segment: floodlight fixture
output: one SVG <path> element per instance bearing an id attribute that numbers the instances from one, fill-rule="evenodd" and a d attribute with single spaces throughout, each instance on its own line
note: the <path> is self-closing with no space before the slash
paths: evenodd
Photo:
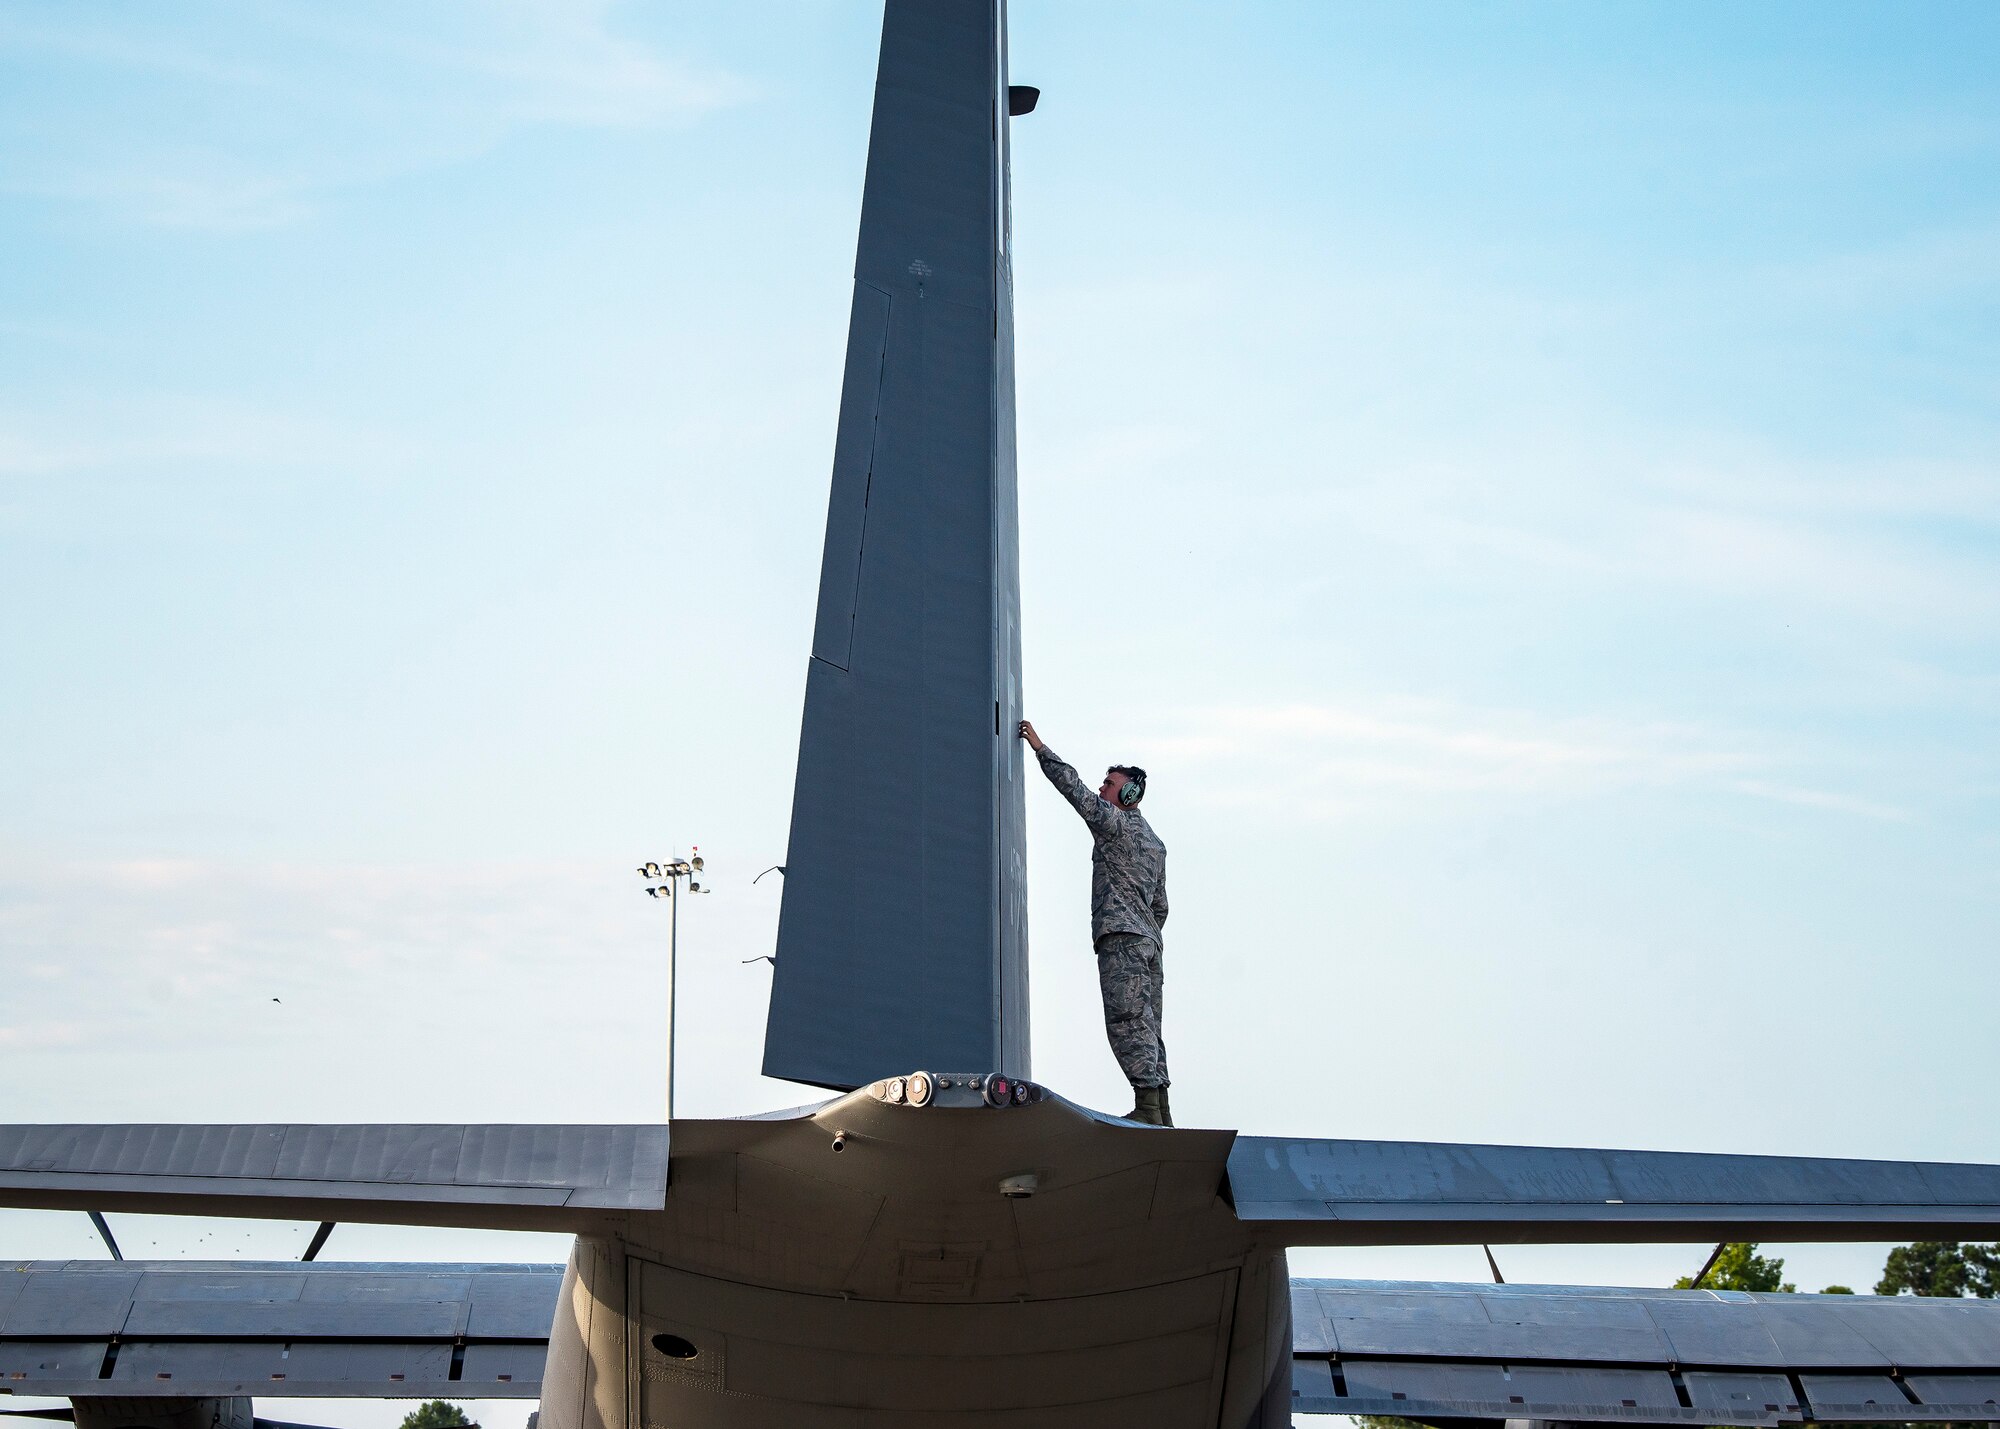
<path id="1" fill-rule="evenodd" d="M 648 896 L 657 900 L 666 900 L 670 904 L 666 1050 L 667 1072 L 666 1107 L 669 1122 L 673 1115 L 675 1071 L 675 1044 L 678 920 L 679 893 L 683 891 L 699 894 L 712 892 L 693 876 L 705 867 L 697 846 L 693 846 L 691 860 L 677 856 L 662 862 L 650 861 L 640 866 L 639 871 L 646 878 L 660 881 L 647 889 Z M 687 880 L 687 888 L 682 889 L 680 880 Z"/>

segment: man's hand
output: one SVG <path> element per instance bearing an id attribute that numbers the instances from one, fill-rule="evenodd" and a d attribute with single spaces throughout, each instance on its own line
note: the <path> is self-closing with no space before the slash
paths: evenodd
<path id="1" fill-rule="evenodd" d="M 1025 719 L 1020 722 L 1018 731 L 1020 738 L 1024 739 L 1034 751 L 1038 754 L 1044 750 L 1045 744 L 1040 738 L 1031 722 Z"/>

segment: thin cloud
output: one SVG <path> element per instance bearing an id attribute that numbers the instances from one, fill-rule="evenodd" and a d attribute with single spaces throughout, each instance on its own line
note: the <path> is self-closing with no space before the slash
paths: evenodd
<path id="1" fill-rule="evenodd" d="M 1766 777 L 1779 762 L 1747 741 L 1701 728 L 1667 723 L 1640 724 L 1460 708 L 1436 702 L 1404 702 L 1379 706 L 1314 704 L 1226 707 L 1186 711 L 1175 724 L 1201 733 L 1171 733 L 1153 742 L 1162 755 L 1223 771 L 1244 763 L 1285 767 L 1324 814 L 1381 795 L 1592 798 L 1643 788 L 1693 787 L 1878 819 L 1908 820 L 1909 812 L 1875 800 Z M 1223 787 L 1247 787 L 1233 776 L 1222 779 Z"/>
<path id="2" fill-rule="evenodd" d="M 171 967 L 194 980 L 235 974 L 238 958 L 264 969 L 275 946 L 318 976 L 370 960 L 384 950 L 433 947 L 444 956 L 480 961 L 609 937 L 621 924 L 618 916 L 596 912 L 601 870 L 567 863 L 369 864 L 124 857 L 100 862 L 15 860 L 0 887 L 0 925 L 6 929 L 11 957 L 69 967 L 71 955 L 122 957 L 134 947 L 147 947 L 153 967 Z M 174 955 L 163 964 L 151 954 Z"/>
<path id="3" fill-rule="evenodd" d="M 19 1053 L 51 1050 L 79 1046 L 85 1041 L 85 1027 L 73 1021 L 15 1026 L 0 1025 L 0 1052 L 12 1052 Z"/>
<path id="4" fill-rule="evenodd" d="M 1256 488 L 1286 502 L 1287 535 L 1312 550 L 1414 556 L 1461 579 L 1491 570 L 1491 585 L 1573 590 L 1621 601 L 1692 596 L 1738 602 L 1751 621 L 1809 611 L 1838 618 L 1853 649 L 1916 637 L 1985 638 L 2000 617 L 2000 568 L 1986 547 L 2000 522 L 2000 472 L 1986 455 L 1992 439 L 1976 396 L 1948 427 L 1935 409 L 1910 410 L 1900 387 L 1890 383 L 1863 411 L 1923 437 L 1863 444 L 1863 454 L 1825 455 L 1830 444 L 1790 443 L 1737 417 L 1626 387 L 1638 362 L 1633 336 L 1716 311 L 1717 303 L 1649 293 L 1596 304 L 1537 303 L 1467 280 L 1444 286 L 1417 261 L 1369 253 L 1365 290 L 1317 274 L 1286 285 L 1287 301 L 1261 332 L 1293 332 L 1293 366 L 1250 367 L 1209 300 L 1189 314 L 1173 303 L 1148 305 L 1148 291 L 1129 276 L 1107 286 L 1098 323 L 1145 334 L 1163 310 L 1188 326 L 1171 344 L 1141 345 L 1109 393 L 1088 330 L 1064 313 L 1066 349 L 1092 359 L 1043 401 L 1087 389 L 1095 408 L 1141 414 L 1159 429 L 1151 442 L 1077 415 L 1082 439 L 1105 433 L 1111 458 L 1093 469 L 1073 456 L 1081 442 L 1046 443 L 1030 428 L 1031 469 L 1117 481 L 1127 452 L 1150 500 L 1187 482 L 1224 487 L 1224 473 L 1256 472 Z M 2000 281 L 1999 228 L 1938 238 L 1941 266 Z M 1224 293 L 1223 314 L 1264 308 L 1258 279 L 1209 272 L 1198 286 Z M 1802 321 L 1824 315 L 1808 294 L 1757 293 L 1726 310 L 1775 309 Z M 1228 409 L 1226 447 L 1184 413 Z M 1543 350 L 1598 354 L 1607 374 L 1597 386 L 1582 357 L 1558 362 Z M 1834 282 L 1880 296 L 1882 286 L 1844 270 Z M 1170 363 L 1153 352 L 1202 351 L 1200 364 Z M 1967 382 L 1979 382 L 1977 361 L 1959 365 Z"/>
<path id="5" fill-rule="evenodd" d="M 608 5 L 518 3 L 329 10 L 310 6 L 264 6 L 208 28 L 163 11 L 135 26 L 125 14 L 114 28 L 82 8 L 32 26 L 0 25 L 0 53 L 62 72 L 62 82 L 0 101 L 0 120 L 25 139 L 0 190 L 96 207 L 123 222 L 163 228 L 238 234 L 306 221 L 333 193 L 477 159 L 520 131 L 545 125 L 640 128 L 678 122 L 745 99 L 751 86 L 731 73 L 665 53 L 612 27 Z"/>
<path id="6" fill-rule="evenodd" d="M 0 880 L 0 940 L 13 964 L 39 970 L 23 1007 L 41 1011 L 47 1021 L 0 1028 L 0 1050 L 52 1050 L 124 1037 L 135 1029 L 177 1042 L 200 1041 L 205 1018 L 222 1018 L 245 1037 L 281 1037 L 286 1015 L 353 1000 L 359 989 L 440 989 L 501 979 L 524 985 L 616 966 L 631 953 L 630 900 L 606 897 L 606 871 L 575 863 L 366 864 L 184 858 L 116 858 L 94 861 L 12 858 Z"/>
<path id="7" fill-rule="evenodd" d="M 315 182 L 302 177 L 288 177 L 246 168 L 212 152 L 181 156 L 153 155 L 143 165 L 97 167 L 46 180 L 37 190 L 43 195 L 99 207 L 125 221 L 156 228 L 223 234 L 243 233 L 280 228 L 306 219 L 315 209 L 309 194 Z"/>
<path id="8" fill-rule="evenodd" d="M 317 42 L 431 71 L 464 83 L 495 109 L 517 122 L 613 127 L 651 126 L 742 101 L 752 90 L 741 77 L 672 57 L 612 28 L 610 3 L 600 0 L 515 0 L 497 5 L 434 5 L 417 17 L 402 7 L 358 17 L 354 9 L 294 8 L 283 12 L 282 26 Z"/>
<path id="9" fill-rule="evenodd" d="M 1757 287 L 1795 301 L 1833 310 L 1879 310 L 2000 289 L 2000 225 L 1988 224 L 1970 227 L 1943 227 L 1917 231 L 1884 243 L 1794 264 L 1776 265 L 1755 275 Z M 1989 131 L 1984 147 L 1990 152 L 1996 146 Z"/>
<path id="10" fill-rule="evenodd" d="M 261 86 L 273 83 L 269 71 L 227 61 L 171 34 L 144 34 L 133 27 L 131 14 L 113 17 L 72 9 L 47 11 L 33 17 L 21 6 L 0 12 L 0 52 L 22 57 L 57 58 L 97 67 L 190 78 L 213 84 Z"/>
<path id="11" fill-rule="evenodd" d="M 205 471 L 235 467 L 269 470 L 296 466 L 304 460 L 356 470 L 379 470 L 405 465 L 425 454 L 409 438 L 379 429 L 244 402 L 177 393 L 158 393 L 115 397 L 81 397 L 29 407 L 0 406 L 0 478 L 70 476 L 119 469 L 151 474 L 178 464 L 196 463 Z"/>
<path id="12" fill-rule="evenodd" d="M 1737 780 L 1733 787 L 1742 792 L 1753 796 L 1807 807 L 1824 809 L 1892 822 L 1912 822 L 1913 816 L 1910 811 L 1893 806 L 1838 793 L 1804 788 L 1797 788 L 1765 780 Z"/>
<path id="13" fill-rule="evenodd" d="M 1658 453 L 1630 438 L 1608 433 L 1586 452 L 1565 437 L 1522 441 L 1509 451 L 1436 452 L 1376 469 L 1308 506 L 1327 543 L 1346 535 L 1450 569 L 1479 560 L 1535 580 L 1581 588 L 1693 593 L 1761 604 L 1762 608 L 1825 613 L 1867 628 L 1982 636 L 2000 614 L 2000 570 L 1965 535 L 2000 524 L 2000 476 L 1974 464 L 1889 462 L 1812 468 L 1743 454 Z"/>

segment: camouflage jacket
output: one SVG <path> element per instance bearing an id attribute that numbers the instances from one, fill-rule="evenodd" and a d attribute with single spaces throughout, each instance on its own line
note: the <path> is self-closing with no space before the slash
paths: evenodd
<path id="1" fill-rule="evenodd" d="M 1094 841 L 1091 903 L 1093 942 L 1111 933 L 1132 933 L 1160 942 L 1168 908 L 1165 886 L 1165 846 L 1136 808 L 1123 808 L 1104 800 L 1081 780 L 1075 770 L 1046 747 L 1036 755 L 1045 775 L 1080 813 Z"/>

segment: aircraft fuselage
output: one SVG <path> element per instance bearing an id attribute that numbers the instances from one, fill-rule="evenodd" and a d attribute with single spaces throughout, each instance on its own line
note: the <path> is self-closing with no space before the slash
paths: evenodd
<path id="1" fill-rule="evenodd" d="M 933 1105 L 890 1104 L 880 1083 L 789 1119 L 705 1122 L 676 1129 L 665 1209 L 628 1218 L 623 1234 L 578 1239 L 557 1311 L 543 1396 L 542 1429 L 697 1429 L 868 1425 L 1235 1426 L 1289 1423 L 1290 1322 L 1285 1255 L 1249 1234 L 1223 1198 L 1229 1132 L 1164 1132 L 1094 1115 L 1041 1091 L 1026 1105 L 941 1104 L 979 1079 L 942 1074 Z"/>

